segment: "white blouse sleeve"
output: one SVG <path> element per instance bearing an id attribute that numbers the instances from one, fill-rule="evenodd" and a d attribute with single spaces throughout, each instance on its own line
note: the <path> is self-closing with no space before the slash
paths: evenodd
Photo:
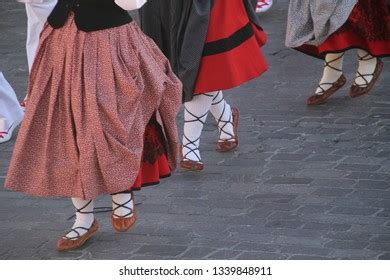
<path id="1" fill-rule="evenodd" d="M 131 10 L 135 10 L 140 8 L 148 1 L 146 0 L 115 0 L 115 3 L 123 9 L 126 10 L 130 11 Z"/>

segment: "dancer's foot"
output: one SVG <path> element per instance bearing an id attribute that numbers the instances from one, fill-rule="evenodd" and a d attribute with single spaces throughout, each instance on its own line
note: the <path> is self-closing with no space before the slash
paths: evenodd
<path id="1" fill-rule="evenodd" d="M 95 220 L 89 228 L 79 227 L 72 228 L 71 232 L 64 236 L 57 241 L 57 250 L 60 251 L 65 251 L 74 250 L 80 248 L 95 234 L 98 229 L 98 224 L 96 220 Z M 68 237 L 69 234 L 71 234 L 75 236 L 73 237 Z"/>
<path id="2" fill-rule="evenodd" d="M 327 99 L 340 89 L 346 83 L 346 79 L 344 75 L 342 70 L 344 53 L 339 53 L 335 54 L 327 54 L 325 58 L 324 70 L 322 78 L 314 94 L 308 98 L 307 103 L 309 105 L 319 105 L 325 103 Z"/>
<path id="3" fill-rule="evenodd" d="M 194 96 L 193 100 L 184 104 L 185 111 L 184 114 L 184 130 L 182 146 L 181 153 L 181 161 L 180 166 L 184 169 L 190 171 L 199 171 L 203 170 L 204 166 L 201 157 L 199 148 L 201 135 L 209 111 L 214 97 L 214 93 L 209 93 L 207 94 L 201 94 Z"/>
<path id="4" fill-rule="evenodd" d="M 219 152 L 228 152 L 233 150 L 237 148 L 239 143 L 238 131 L 239 121 L 239 112 L 238 108 L 232 108 L 231 111 L 231 117 L 228 121 L 224 121 L 224 125 L 230 124 L 233 128 L 233 134 L 228 135 L 231 137 L 227 138 L 225 136 L 222 140 L 220 136 L 220 138 L 217 144 L 217 146 L 216 150 Z M 226 133 L 223 128 L 224 127 L 220 128 L 221 133 L 219 134 Z"/>
<path id="5" fill-rule="evenodd" d="M 233 108 L 227 103 L 225 99 L 222 91 L 220 91 L 213 93 L 214 96 L 210 110 L 216 121 L 218 126 L 219 136 L 217 146 L 217 151 L 222 152 L 226 152 L 230 151 L 234 149 L 238 146 L 238 136 L 237 138 L 238 128 L 239 112 L 237 108 Z"/>
<path id="6" fill-rule="evenodd" d="M 75 222 L 71 230 L 64 236 L 60 238 L 57 242 L 57 249 L 60 251 L 65 251 L 77 249 L 84 245 L 87 240 L 98 230 L 98 223 L 94 218 L 93 209 L 94 211 L 93 200 L 85 200 L 77 198 L 72 198 L 72 201 L 76 209 L 76 217 Z"/>
<path id="7" fill-rule="evenodd" d="M 345 75 L 341 75 L 341 76 L 336 82 L 332 83 L 330 87 L 326 90 L 325 90 L 320 94 L 314 94 L 307 99 L 307 105 L 318 105 L 326 103 L 327 99 L 345 85 L 346 81 Z"/>
<path id="8" fill-rule="evenodd" d="M 204 168 L 204 164 L 201 159 L 199 147 L 199 143 L 200 137 L 194 141 L 191 141 L 185 134 L 183 137 L 183 145 L 181 151 L 181 160 L 180 165 L 183 169 L 191 171 L 202 171 Z"/>
<path id="9" fill-rule="evenodd" d="M 9 126 L 7 126 L 7 122 L 5 118 L 0 118 L 0 143 L 4 143 L 9 141 L 10 140 L 11 140 L 14 129 L 18 126 L 20 122 L 15 122 L 13 123 Z"/>
<path id="10" fill-rule="evenodd" d="M 349 95 L 353 98 L 361 96 L 367 94 L 371 91 L 383 70 L 384 64 L 379 58 L 372 56 L 364 51 L 360 50 L 358 51 L 359 63 L 359 67 L 353 84 L 350 89 Z"/>
<path id="11" fill-rule="evenodd" d="M 257 2 L 256 9 L 256 13 L 262 13 L 266 12 L 271 8 L 273 4 L 273 0 L 258 0 Z"/>
<path id="12" fill-rule="evenodd" d="M 188 154 L 185 158 L 184 155 L 183 156 L 184 152 L 183 153 L 184 148 L 182 146 L 181 155 L 181 160 L 180 164 L 181 168 L 182 168 L 189 171 L 202 171 L 204 168 L 204 163 L 200 160 L 200 156 L 199 155 L 199 160 L 193 160 L 188 157 Z"/>
<path id="13" fill-rule="evenodd" d="M 134 196 L 132 192 L 130 193 L 123 193 L 112 195 L 112 225 L 114 229 L 118 232 L 126 232 L 132 228 L 136 221 L 136 214 L 134 204 Z"/>

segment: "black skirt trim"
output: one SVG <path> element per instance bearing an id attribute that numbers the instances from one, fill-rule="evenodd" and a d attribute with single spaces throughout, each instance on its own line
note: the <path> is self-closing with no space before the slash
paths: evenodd
<path id="1" fill-rule="evenodd" d="M 205 44 L 205 45 L 202 56 L 204 57 L 207 56 L 216 55 L 222 53 L 227 52 L 239 46 L 251 38 L 254 34 L 253 28 L 250 22 L 248 22 L 248 24 L 243 27 L 230 36 L 230 37 L 211 42 Z"/>

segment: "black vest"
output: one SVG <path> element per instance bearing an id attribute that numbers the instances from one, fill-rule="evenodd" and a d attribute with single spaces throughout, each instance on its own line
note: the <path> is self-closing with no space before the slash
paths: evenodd
<path id="1" fill-rule="evenodd" d="M 58 0 L 58 2 L 49 16 L 48 21 L 49 25 L 56 29 L 57 28 L 61 28 L 65 23 L 70 13 L 73 12 L 75 17 L 75 22 L 79 30 L 88 32 L 106 29 L 116 27 L 130 23 L 132 19 L 128 12 L 115 4 L 114 0 Z"/>

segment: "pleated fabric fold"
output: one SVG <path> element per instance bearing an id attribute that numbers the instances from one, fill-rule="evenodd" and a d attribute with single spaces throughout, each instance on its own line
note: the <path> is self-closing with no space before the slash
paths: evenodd
<path id="1" fill-rule="evenodd" d="M 77 29 L 72 15 L 68 19 L 64 27 L 55 30 L 47 24 L 41 35 L 40 46 L 33 66 L 29 84 L 29 97 L 26 116 L 19 133 L 5 186 L 11 190 L 20 191 L 39 196 L 79 197 L 85 199 L 91 199 L 103 193 L 117 193 L 128 189 L 134 184 L 140 168 L 143 149 L 145 128 L 155 112 L 164 130 L 164 134 L 167 139 L 167 153 L 171 169 L 175 169 L 177 160 L 178 142 L 176 127 L 176 117 L 181 103 L 182 85 L 173 73 L 167 60 L 151 39 L 144 35 L 135 23 L 100 31 L 86 33 Z"/>

